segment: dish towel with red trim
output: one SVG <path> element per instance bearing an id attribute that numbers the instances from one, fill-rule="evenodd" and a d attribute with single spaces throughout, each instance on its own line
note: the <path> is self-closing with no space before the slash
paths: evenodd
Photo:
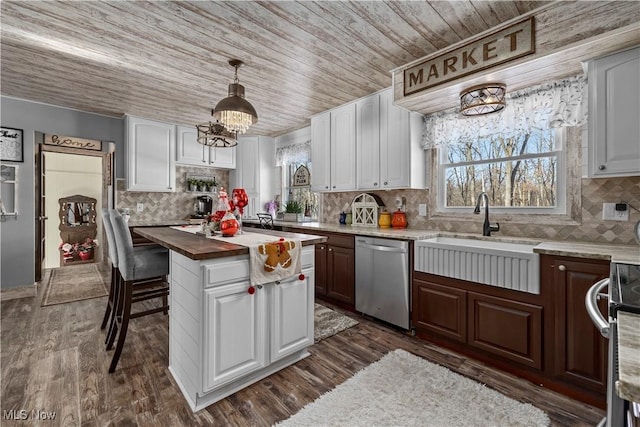
<path id="1" fill-rule="evenodd" d="M 300 240 L 279 238 L 279 240 L 267 242 L 249 246 L 250 262 L 250 280 L 253 285 L 258 285 L 285 279 L 301 273 L 301 244 Z"/>

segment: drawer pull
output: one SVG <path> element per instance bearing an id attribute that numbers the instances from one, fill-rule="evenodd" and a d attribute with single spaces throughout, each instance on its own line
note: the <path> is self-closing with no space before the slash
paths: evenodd
<path id="1" fill-rule="evenodd" d="M 566 266 L 564 265 L 559 265 L 558 268 L 559 271 L 566 271 Z"/>

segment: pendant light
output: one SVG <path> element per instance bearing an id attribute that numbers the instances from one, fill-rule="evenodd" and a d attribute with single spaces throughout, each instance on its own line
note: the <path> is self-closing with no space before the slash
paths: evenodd
<path id="1" fill-rule="evenodd" d="M 484 115 L 502 110 L 506 105 L 505 101 L 506 85 L 499 83 L 490 83 L 472 87 L 460 93 L 461 110 L 461 114 L 468 116 Z"/>
<path id="2" fill-rule="evenodd" d="M 245 64 L 241 61 L 236 59 L 230 59 L 229 63 L 235 70 L 234 82 L 228 85 L 228 96 L 220 101 L 212 111 L 212 115 L 229 131 L 239 134 L 243 134 L 253 124 L 257 122 L 258 117 L 255 109 L 245 98 L 245 88 L 239 83 L 237 69 Z"/>
<path id="3" fill-rule="evenodd" d="M 218 122 L 208 122 L 208 123 L 196 125 L 197 131 L 197 142 L 205 146 L 222 148 L 229 147 L 237 146 L 237 133 L 226 130 L 224 126 Z"/>

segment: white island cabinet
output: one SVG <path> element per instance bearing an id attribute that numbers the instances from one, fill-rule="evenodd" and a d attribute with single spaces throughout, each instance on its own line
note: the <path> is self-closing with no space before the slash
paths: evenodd
<path id="1" fill-rule="evenodd" d="M 171 250 L 171 270 L 169 368 L 193 410 L 197 411 L 309 355 L 305 349 L 314 343 L 314 245 L 302 247 L 302 274 L 282 281 L 252 287 L 249 277 L 249 255 L 239 255 L 201 260 L 194 260 Z"/>

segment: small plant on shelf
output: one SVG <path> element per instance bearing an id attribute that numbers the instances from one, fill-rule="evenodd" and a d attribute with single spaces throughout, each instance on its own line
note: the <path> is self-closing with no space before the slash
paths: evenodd
<path id="1" fill-rule="evenodd" d="M 198 186 L 200 182 L 200 180 L 196 178 L 188 178 L 187 181 L 189 185 L 189 190 L 192 191 L 198 191 Z"/>

